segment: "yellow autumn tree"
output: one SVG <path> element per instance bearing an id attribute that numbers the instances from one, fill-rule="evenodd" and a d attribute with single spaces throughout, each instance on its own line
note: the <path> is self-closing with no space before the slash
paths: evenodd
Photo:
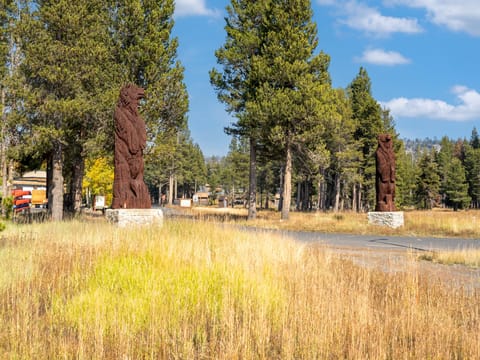
<path id="1" fill-rule="evenodd" d="M 95 159 L 87 160 L 86 165 L 86 172 L 83 181 L 84 196 L 91 200 L 94 196 L 99 195 L 105 196 L 105 204 L 111 204 L 113 193 L 114 169 L 111 161 L 108 158 L 102 157 Z"/>

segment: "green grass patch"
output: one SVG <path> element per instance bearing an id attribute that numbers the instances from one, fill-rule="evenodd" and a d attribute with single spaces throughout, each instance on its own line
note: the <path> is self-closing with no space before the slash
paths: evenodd
<path id="1" fill-rule="evenodd" d="M 283 300 L 281 292 L 275 284 L 274 279 L 258 279 L 240 269 L 229 269 L 223 264 L 189 264 L 185 261 L 183 265 L 161 253 L 150 250 L 142 254 L 127 253 L 112 257 L 107 256 L 100 259 L 72 297 L 66 299 L 59 294 L 53 301 L 53 314 L 57 321 L 75 329 L 84 337 L 102 332 L 105 336 L 114 336 L 119 327 L 131 334 L 145 332 L 156 326 L 161 326 L 164 332 L 172 336 L 187 323 L 195 324 L 194 334 L 198 339 L 204 339 L 208 329 L 224 321 L 230 311 L 262 313 L 269 319 L 279 319 Z M 81 279 L 81 274 L 73 274 L 72 279 Z"/>

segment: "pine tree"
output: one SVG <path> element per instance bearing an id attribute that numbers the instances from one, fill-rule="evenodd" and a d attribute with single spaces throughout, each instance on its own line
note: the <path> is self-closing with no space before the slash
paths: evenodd
<path id="1" fill-rule="evenodd" d="M 454 211 L 461 209 L 467 208 L 471 200 L 468 194 L 468 185 L 466 181 L 465 170 L 460 160 L 454 157 L 449 164 L 447 168 L 447 178 L 445 183 L 446 205 L 453 207 Z"/>
<path id="2" fill-rule="evenodd" d="M 372 208 L 375 201 L 375 176 L 376 170 L 374 154 L 378 143 L 378 135 L 385 132 L 384 119 L 382 119 L 382 112 L 380 106 L 372 96 L 371 91 L 371 81 L 366 70 L 362 66 L 357 76 L 350 84 L 347 89 L 351 103 L 352 109 L 352 117 L 356 125 L 356 130 L 354 134 L 355 140 L 360 142 L 361 146 L 362 156 L 361 164 L 359 170 L 360 183 L 358 184 L 359 210 Z"/>
<path id="3" fill-rule="evenodd" d="M 231 195 L 231 201 L 234 200 L 235 193 L 241 189 L 246 190 L 248 185 L 249 166 L 248 168 L 249 152 L 248 139 L 242 138 L 238 138 L 237 136 L 233 136 L 229 147 L 229 151 L 225 159 L 225 169 L 226 177 L 225 181 L 226 189 Z"/>
<path id="4" fill-rule="evenodd" d="M 480 137 L 476 128 L 477 127 L 474 127 L 471 134 L 470 144 L 473 149 L 479 149 L 480 147 Z"/>
<path id="5" fill-rule="evenodd" d="M 397 208 L 408 207 L 413 207 L 416 203 L 416 198 L 415 194 L 416 186 L 416 180 L 417 164 L 413 153 L 405 149 L 404 141 L 398 141 L 399 147 L 396 160 L 396 195 L 395 199 Z"/>
<path id="6" fill-rule="evenodd" d="M 8 178 L 8 162 L 7 154 L 8 146 L 10 142 L 8 120 L 7 109 L 7 99 L 9 70 L 13 65 L 10 60 L 10 55 L 13 50 L 12 34 L 15 9 L 15 1 L 11 0 L 6 0 L 1 3 L 0 10 L 0 155 L 1 189 L 0 198 L 6 197 L 8 190 L 7 184 Z M 2 205 L 2 213 L 5 214 L 5 210 Z"/>
<path id="7" fill-rule="evenodd" d="M 432 209 L 436 204 L 439 197 L 440 183 L 440 178 L 438 174 L 438 169 L 434 158 L 434 154 L 430 152 L 425 152 L 420 159 L 418 167 L 419 173 L 416 178 L 416 188 L 415 193 L 418 206 L 423 209 Z"/>
<path id="8" fill-rule="evenodd" d="M 440 144 L 440 149 L 436 155 L 436 161 L 438 165 L 438 169 L 440 178 L 440 193 L 442 197 L 443 204 L 445 205 L 447 181 L 449 176 L 449 172 L 450 164 L 454 156 L 454 143 L 446 136 L 441 139 Z"/>
<path id="9" fill-rule="evenodd" d="M 352 202 L 355 198 L 353 191 L 355 188 L 356 173 L 361 155 L 359 147 L 359 142 L 354 139 L 355 124 L 352 120 L 352 115 L 349 102 L 344 90 L 337 89 L 335 93 L 336 97 L 334 103 L 337 104 L 337 110 L 338 116 L 330 118 L 325 124 L 325 136 L 326 146 L 330 155 L 328 174 L 328 178 L 331 179 L 329 187 L 334 193 L 329 197 L 334 202 L 328 205 L 335 211 L 339 211 L 342 207 L 340 204 L 345 202 L 347 196 L 350 200 L 350 209 L 357 206 Z"/>
<path id="10" fill-rule="evenodd" d="M 249 142 L 249 180 L 248 203 L 248 219 L 256 219 L 256 179 L 257 157 L 257 145 L 260 139 L 260 123 L 247 110 L 247 103 L 255 100 L 256 92 L 260 82 L 253 70 L 254 63 L 261 57 L 263 46 L 267 33 L 264 24 L 264 17 L 271 1 L 231 0 L 231 5 L 227 7 L 226 29 L 227 37 L 224 45 L 215 52 L 218 64 L 223 68 L 221 73 L 213 68 L 210 73 L 211 82 L 217 92 L 218 97 L 226 106 L 227 111 L 233 114 L 237 120 L 232 126 L 225 129 L 226 133 L 247 138 Z"/>
<path id="11" fill-rule="evenodd" d="M 262 125 L 262 140 L 268 143 L 283 157 L 284 167 L 281 218 L 285 221 L 289 216 L 292 188 L 293 159 L 297 150 L 305 147 L 310 132 L 321 127 L 322 113 L 329 109 L 325 104 L 333 98 L 328 71 L 329 58 L 325 53 L 315 54 L 317 45 L 316 24 L 312 22 L 312 13 L 310 1 L 293 0 L 291 1 L 273 1 L 265 15 L 264 25 L 268 30 L 262 48 L 262 53 L 254 63 L 253 71 L 260 82 L 257 88 L 255 101 L 247 103 L 247 109 Z M 326 116 L 333 116 L 329 112 Z"/>
<path id="12" fill-rule="evenodd" d="M 71 171 L 70 193 L 74 194 L 76 207 L 79 205 L 83 172 L 84 145 L 102 129 L 111 117 L 112 94 L 111 89 L 115 76 L 110 54 L 109 39 L 104 2 L 97 0 L 83 0 L 72 2 L 64 0 L 52 1 L 37 1 L 30 2 L 32 11 L 24 15 L 20 29 L 21 41 L 20 45 L 24 56 L 21 67 L 28 92 L 24 102 L 31 126 L 25 131 L 23 140 L 30 145 L 30 151 L 48 159 L 48 189 L 49 209 L 54 220 L 61 220 L 63 216 L 64 175 Z"/>
<path id="13" fill-rule="evenodd" d="M 177 147 L 176 157 L 179 161 L 179 166 L 176 171 L 177 175 L 177 183 L 181 185 L 182 196 L 189 198 L 191 198 L 197 189 L 199 184 L 205 184 L 206 176 L 206 168 L 203 154 L 198 145 L 193 143 L 193 142 L 188 131 L 184 131 L 180 133 L 179 143 Z"/>
<path id="14" fill-rule="evenodd" d="M 467 178 L 468 186 L 468 193 L 472 200 L 472 205 L 475 209 L 480 207 L 480 148 L 475 148 L 472 146 L 467 144 L 465 150 L 465 155 L 464 164 Z"/>

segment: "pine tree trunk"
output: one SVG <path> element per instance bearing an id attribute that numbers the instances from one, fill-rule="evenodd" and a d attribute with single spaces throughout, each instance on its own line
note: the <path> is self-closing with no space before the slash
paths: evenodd
<path id="1" fill-rule="evenodd" d="M 310 182 L 307 180 L 305 180 L 304 185 L 304 191 L 302 207 L 304 211 L 306 211 L 310 210 L 310 195 L 309 191 L 310 187 Z"/>
<path id="2" fill-rule="evenodd" d="M 289 220 L 289 213 L 291 201 L 291 189 L 292 167 L 292 161 L 291 146 L 288 142 L 286 148 L 285 171 L 284 179 L 283 196 L 283 205 L 281 213 L 281 220 Z"/>
<path id="3" fill-rule="evenodd" d="M 54 146 L 52 157 L 52 165 L 51 172 L 52 170 L 51 187 L 51 199 L 49 199 L 49 205 L 51 204 L 50 210 L 52 219 L 54 221 L 61 221 L 63 218 L 63 197 L 64 193 L 63 168 L 63 160 L 62 143 L 57 142 Z"/>
<path id="4" fill-rule="evenodd" d="M 298 211 L 302 210 L 302 182 L 299 181 L 297 184 L 297 188 L 296 205 L 296 210 Z"/>
<path id="5" fill-rule="evenodd" d="M 177 178 L 178 177 L 174 176 L 174 185 L 173 196 L 174 196 L 173 200 L 178 199 L 178 183 Z"/>
<path id="6" fill-rule="evenodd" d="M 326 191 L 325 178 L 325 169 L 321 168 L 319 171 L 318 193 L 318 200 L 317 209 L 320 210 L 325 210 L 326 194 L 325 196 Z"/>
<path id="7" fill-rule="evenodd" d="M 173 195 L 174 189 L 173 191 L 174 185 L 174 176 L 172 172 L 169 177 L 169 181 L 168 198 L 168 204 L 173 204 L 173 199 L 174 193 Z"/>
<path id="8" fill-rule="evenodd" d="M 250 140 L 250 156 L 249 179 L 248 214 L 248 220 L 256 219 L 257 212 L 256 207 L 256 165 L 256 143 L 255 139 L 251 137 Z"/>
<path id="9" fill-rule="evenodd" d="M 83 178 L 84 174 L 85 164 L 83 157 L 79 156 L 75 156 L 72 160 L 72 176 L 70 182 L 68 198 L 68 211 L 73 214 L 77 214 L 80 213 L 82 201 L 82 186 Z"/>
<path id="10" fill-rule="evenodd" d="M 362 198 L 362 186 L 363 185 L 359 184 L 358 195 L 358 210 L 360 213 L 363 209 Z"/>
<path id="11" fill-rule="evenodd" d="M 345 191 L 345 182 L 342 182 L 341 185 L 341 190 L 342 188 L 340 200 L 339 211 L 343 212 L 345 209 L 345 200 L 346 196 Z"/>
<path id="12" fill-rule="evenodd" d="M 338 212 L 339 208 L 340 196 L 340 178 L 337 173 L 337 175 L 335 177 L 335 193 L 334 208 L 334 212 Z"/>
<path id="13" fill-rule="evenodd" d="M 357 184 L 354 183 L 353 185 L 352 192 L 352 211 L 357 212 L 358 208 L 357 201 Z"/>
<path id="14" fill-rule="evenodd" d="M 278 211 L 282 211 L 283 207 L 283 199 L 284 175 L 284 170 L 283 165 L 280 170 L 280 175 L 279 173 L 280 179 L 280 183 L 279 187 L 281 190 L 278 206 Z"/>
<path id="15" fill-rule="evenodd" d="M 74 186 L 72 190 L 73 210 L 75 214 L 79 214 L 81 210 L 82 198 L 82 186 L 85 167 L 84 157 L 80 157 L 74 160 L 73 181 L 72 182 Z"/>
<path id="16" fill-rule="evenodd" d="M 321 209 L 322 191 L 322 180 L 319 180 L 318 182 L 318 186 L 317 203 L 317 211 Z"/>
<path id="17" fill-rule="evenodd" d="M 6 154 L 7 147 L 6 130 L 6 122 L 5 99 L 5 91 L 2 87 L 1 92 L 1 104 L 0 109 L 2 110 L 1 119 L 2 123 L 1 126 L 0 143 L 0 147 L 1 159 L 0 159 L 2 174 L 2 198 L 6 198 L 8 196 L 7 179 L 7 167 L 8 169 Z M 6 215 L 6 210 L 1 205 L 2 215 Z"/>

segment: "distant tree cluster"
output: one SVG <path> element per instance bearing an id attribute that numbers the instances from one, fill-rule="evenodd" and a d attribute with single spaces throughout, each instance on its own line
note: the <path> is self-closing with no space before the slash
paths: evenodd
<path id="1" fill-rule="evenodd" d="M 473 208 L 477 210 L 480 206 L 480 138 L 475 127 L 469 140 L 463 139 L 453 140 L 445 137 L 440 140 L 427 139 L 423 140 L 396 139 L 396 166 L 397 170 L 396 193 L 396 206 L 401 209 L 431 209 L 437 207 L 450 208 L 454 210 Z M 354 186 L 344 186 L 349 183 L 355 184 L 353 177 L 359 177 L 361 163 L 353 160 L 360 158 L 358 153 L 349 159 L 337 152 L 322 163 L 322 173 L 318 173 L 319 166 L 313 161 L 306 162 L 307 157 L 297 156 L 294 167 L 292 198 L 294 202 L 292 208 L 298 211 L 320 210 L 325 211 L 340 211 L 345 210 L 366 211 L 356 207 Z M 234 194 L 245 197 L 245 191 L 248 187 L 248 158 L 249 152 L 246 140 L 233 139 L 229 152 L 226 157 L 213 157 L 206 159 L 207 173 L 207 182 L 214 188 L 220 188 L 233 198 Z M 257 191 L 260 195 L 255 206 L 265 209 L 271 207 L 274 201 L 280 194 L 282 186 L 282 162 L 277 160 L 261 160 L 258 165 Z M 244 142 L 243 148 L 236 145 L 240 142 Z M 348 174 L 342 181 L 342 174 Z M 237 159 L 242 159 L 240 164 Z"/>

